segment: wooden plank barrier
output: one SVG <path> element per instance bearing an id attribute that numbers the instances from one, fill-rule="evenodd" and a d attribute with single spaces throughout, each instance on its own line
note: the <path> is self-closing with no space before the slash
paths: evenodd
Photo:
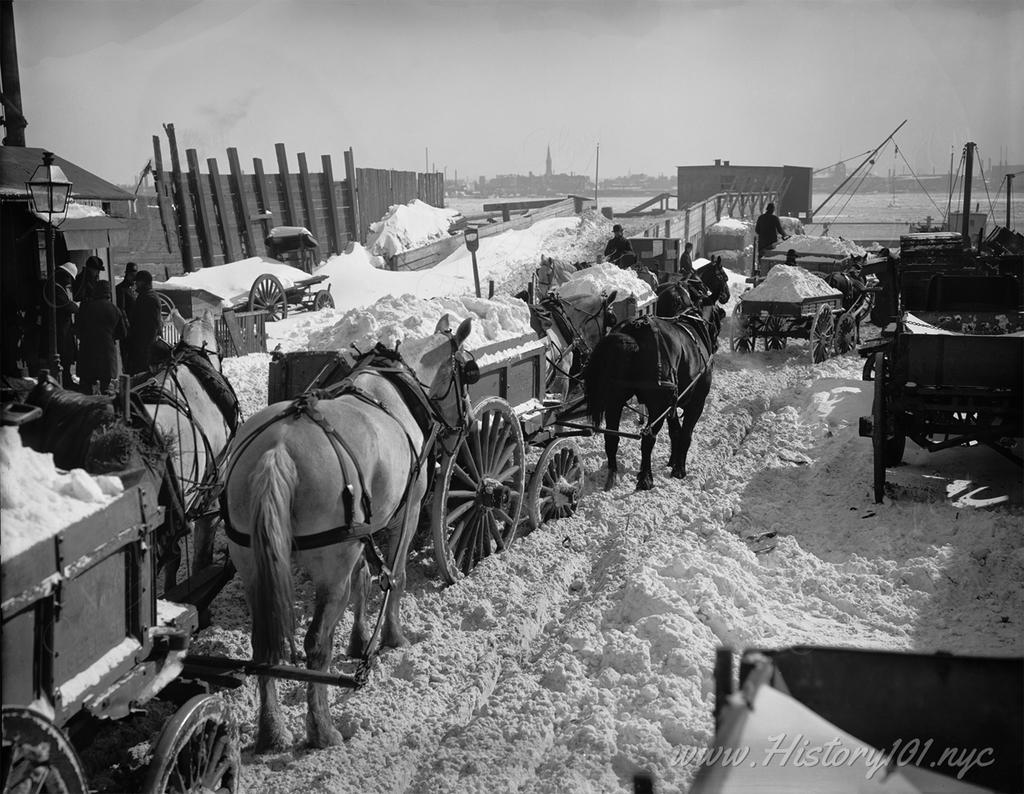
<path id="1" fill-rule="evenodd" d="M 221 357 L 240 356 L 258 352 L 266 352 L 266 312 L 258 311 L 251 311 L 236 312 L 227 308 L 218 319 L 217 317 L 215 332 Z"/>

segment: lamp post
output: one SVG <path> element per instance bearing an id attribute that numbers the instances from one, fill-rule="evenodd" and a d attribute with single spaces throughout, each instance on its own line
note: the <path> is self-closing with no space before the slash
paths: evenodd
<path id="1" fill-rule="evenodd" d="M 466 246 L 471 253 L 476 296 L 478 298 L 482 298 L 478 269 L 476 253 L 479 247 L 479 230 L 475 227 L 467 227 L 464 233 Z"/>
<path id="2" fill-rule="evenodd" d="M 54 216 L 60 216 L 58 223 L 62 222 L 66 213 L 72 185 L 60 167 L 54 164 L 54 155 L 50 152 L 43 152 L 43 165 L 36 168 L 32 176 L 26 183 L 33 210 L 39 215 L 45 215 L 47 223 L 45 236 L 46 248 L 46 268 L 48 283 L 48 314 L 50 363 L 52 371 L 59 382 L 63 383 L 56 320 L 56 289 L 53 247 L 54 235 Z"/>

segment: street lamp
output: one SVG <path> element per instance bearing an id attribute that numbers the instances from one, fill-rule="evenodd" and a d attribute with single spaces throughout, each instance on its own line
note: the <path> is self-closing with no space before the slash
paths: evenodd
<path id="1" fill-rule="evenodd" d="M 53 248 L 54 232 L 54 216 L 59 216 L 58 224 L 65 220 L 72 184 L 60 167 L 54 164 L 54 155 L 50 152 L 43 152 L 43 164 L 36 169 L 26 184 L 33 209 L 39 215 L 46 216 L 46 262 L 49 296 L 49 328 L 51 363 L 52 371 L 59 382 L 63 383 L 58 339 L 56 331 L 56 291 Z"/>
<path id="2" fill-rule="evenodd" d="M 476 253 L 479 248 L 479 232 L 477 227 L 467 227 L 464 232 L 466 247 L 471 252 L 475 287 L 476 297 L 478 298 L 482 297 L 477 262 Z"/>

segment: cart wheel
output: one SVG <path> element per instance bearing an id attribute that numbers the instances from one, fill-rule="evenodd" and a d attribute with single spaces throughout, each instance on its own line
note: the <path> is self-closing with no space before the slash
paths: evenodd
<path id="1" fill-rule="evenodd" d="M 509 404 L 501 398 L 487 397 L 474 407 L 474 419 L 467 431 L 458 441 L 454 455 L 442 457 L 440 472 L 434 486 L 432 526 L 435 558 L 443 578 L 452 584 L 487 556 L 508 547 L 514 541 L 525 488 L 525 446 L 521 427 Z"/>
<path id="2" fill-rule="evenodd" d="M 275 321 L 286 318 L 288 314 L 288 305 L 284 288 L 279 279 L 271 274 L 263 274 L 253 283 L 250 293 L 248 307 L 249 311 L 264 311 L 269 315 L 268 320 Z"/>
<path id="3" fill-rule="evenodd" d="M 546 521 L 572 516 L 575 512 L 583 490 L 584 474 L 576 442 L 569 438 L 558 438 L 543 449 L 530 481 L 526 497 L 526 503 L 530 528 L 535 529 Z"/>
<path id="4" fill-rule="evenodd" d="M 820 363 L 826 360 L 831 354 L 833 346 L 834 326 L 833 313 L 831 307 L 827 305 L 822 305 L 812 321 L 809 336 L 813 363 Z"/>
<path id="5" fill-rule="evenodd" d="M 856 321 L 849 310 L 840 316 L 835 328 L 835 353 L 838 355 L 844 355 L 852 351 L 856 346 L 857 341 L 856 338 L 857 334 Z"/>
<path id="6" fill-rule="evenodd" d="M 751 332 L 752 330 L 745 315 L 742 312 L 741 304 L 737 303 L 733 311 L 732 322 L 730 328 L 730 348 L 733 352 L 746 353 L 752 352 L 755 338 Z"/>
<path id="7" fill-rule="evenodd" d="M 18 707 L 2 707 L 2 767 L 0 771 L 0 783 L 4 794 L 26 794 L 39 792 L 49 794 L 84 794 L 88 791 L 82 766 L 75 750 L 63 733 L 53 722 L 43 715 L 30 709 Z"/>
<path id="8" fill-rule="evenodd" d="M 321 290 L 316 293 L 313 302 L 313 310 L 318 311 L 327 308 L 335 308 L 335 304 L 332 294 L 327 290 Z"/>
<path id="9" fill-rule="evenodd" d="M 785 349 L 787 345 L 786 328 L 786 324 L 781 316 L 770 315 L 765 322 L 763 330 L 765 335 L 765 349 L 768 351 L 775 351 Z"/>
<path id="10" fill-rule="evenodd" d="M 170 316 L 171 312 L 176 308 L 174 303 L 165 295 L 161 293 L 156 293 L 160 306 L 161 321 L 166 322 Z"/>
<path id="11" fill-rule="evenodd" d="M 216 792 L 220 794 L 234 794 L 238 787 L 238 777 L 241 764 L 237 726 L 225 701 L 217 695 L 197 695 L 183 705 L 165 725 L 154 747 L 153 756 L 143 789 L 144 794 L 164 794 L 168 792 Z"/>

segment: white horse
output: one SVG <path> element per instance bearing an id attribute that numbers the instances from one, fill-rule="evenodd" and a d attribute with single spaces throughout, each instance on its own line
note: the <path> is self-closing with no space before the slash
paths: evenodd
<path id="1" fill-rule="evenodd" d="M 215 514 L 211 497 L 219 478 L 221 457 L 238 423 L 238 403 L 233 391 L 221 372 L 213 317 L 207 311 L 194 320 L 186 320 L 175 309 L 169 317 L 181 334 L 181 342 L 162 366 L 158 365 L 149 379 L 134 388 L 145 405 L 146 411 L 167 446 L 175 482 L 167 483 L 177 515 L 169 522 L 172 539 L 185 534 L 189 523 L 194 525 L 195 565 L 200 568 L 212 563 L 212 518 Z M 176 542 L 167 551 L 167 586 L 173 586 L 180 556 Z"/>
<path id="2" fill-rule="evenodd" d="M 403 367 L 398 361 L 385 371 L 372 366 L 359 367 L 343 384 L 338 396 L 275 403 L 246 421 L 233 441 L 224 484 L 230 554 L 243 581 L 252 620 L 253 657 L 256 662 L 277 663 L 295 655 L 291 554 L 313 579 L 315 598 L 314 613 L 303 642 L 308 669 L 326 671 L 331 660 L 334 630 L 351 597 L 355 613 L 348 655 L 371 658 L 378 642 L 394 647 L 407 644 L 400 625 L 399 602 L 406 583 L 406 559 L 425 495 L 434 434 L 443 426 L 455 427 L 468 411 L 456 379 L 457 353 L 471 329 L 467 318 L 452 335 L 445 315 L 432 336 L 403 344 L 402 358 L 420 384 L 402 378 Z M 366 539 L 387 527 L 389 556 L 383 573 L 390 585 L 381 625 L 369 636 L 363 614 L 367 560 L 377 562 L 376 552 L 367 550 Z M 286 748 L 293 740 L 281 716 L 274 678 L 259 676 L 261 700 L 256 752 Z M 313 748 L 340 744 L 343 738 L 330 719 L 326 684 L 308 684 L 307 740 Z M 426 421 L 417 421 L 416 406 L 430 410 Z M 409 386 L 430 401 L 412 398 Z"/>

